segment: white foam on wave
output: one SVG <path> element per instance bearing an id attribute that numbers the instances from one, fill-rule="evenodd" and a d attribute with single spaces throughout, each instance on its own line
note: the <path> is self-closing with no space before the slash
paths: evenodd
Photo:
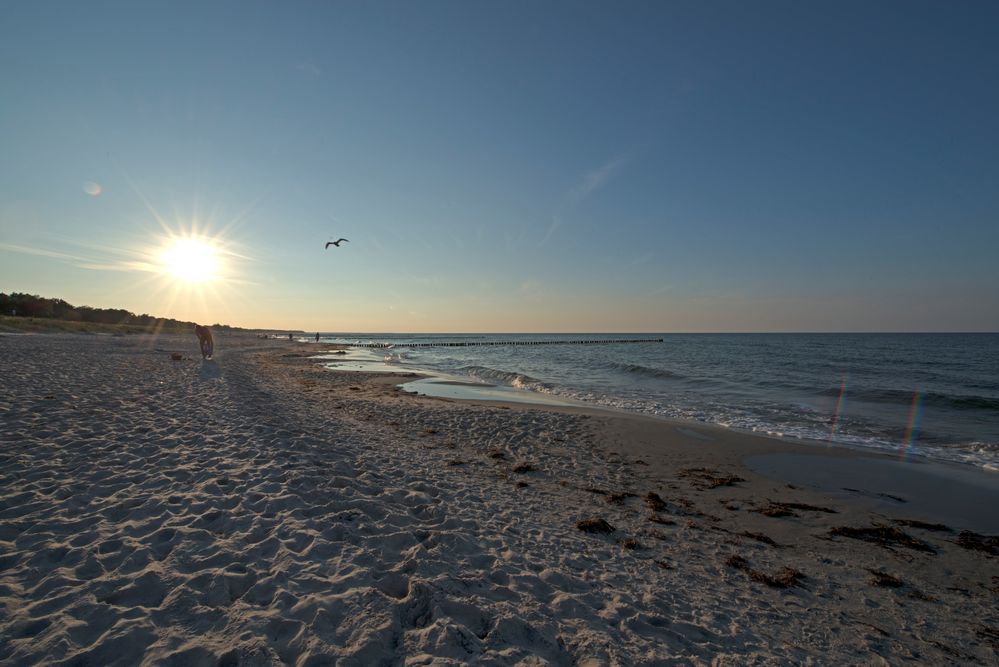
<path id="1" fill-rule="evenodd" d="M 758 433 L 770 436 L 842 446 L 863 450 L 874 450 L 884 453 L 964 464 L 999 472 L 999 463 L 996 459 L 999 446 L 982 442 L 942 445 L 917 444 L 911 448 L 903 443 L 875 436 L 838 432 L 830 439 L 828 427 L 823 420 L 804 423 L 773 422 L 749 410 L 718 404 L 696 407 L 674 405 L 650 399 L 643 400 L 609 396 L 545 384 L 542 390 L 527 385 L 523 388 L 626 412 L 634 412 L 664 418 L 705 423 L 741 431 Z"/>
<path id="2" fill-rule="evenodd" d="M 629 412 L 671 419 L 711 424 L 742 431 L 901 455 L 974 465 L 999 467 L 999 443 L 978 442 L 964 443 L 918 443 L 912 448 L 886 432 L 879 432 L 877 424 L 852 424 L 842 418 L 835 433 L 830 438 L 830 423 L 824 410 L 801 400 L 785 405 L 765 400 L 756 400 L 751 396 L 726 398 L 706 396 L 700 391 L 678 391 L 665 395 L 649 394 L 635 387 L 609 388 L 605 391 L 570 386 L 542 378 L 551 377 L 552 369 L 538 372 L 539 377 L 517 370 L 503 370 L 519 367 L 515 359 L 448 349 L 441 357 L 439 352 L 414 351 L 407 357 L 401 352 L 385 356 L 384 363 L 388 365 L 406 363 L 408 368 L 423 367 L 435 375 L 442 372 L 482 383 L 497 384 L 538 396 L 545 396 Z M 642 371 L 664 372 L 664 368 L 643 367 Z M 491 358 L 495 363 L 481 362 Z"/>

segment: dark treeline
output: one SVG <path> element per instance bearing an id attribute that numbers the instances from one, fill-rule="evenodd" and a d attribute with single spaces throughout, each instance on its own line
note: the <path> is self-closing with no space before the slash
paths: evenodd
<path id="1" fill-rule="evenodd" d="M 7 294 L 0 292 L 0 315 L 54 319 L 68 321 L 149 327 L 187 328 L 195 326 L 193 322 L 180 321 L 169 318 L 161 318 L 146 314 L 137 315 L 124 309 L 93 308 L 88 306 L 74 306 L 61 299 L 51 299 L 29 294 L 19 293 Z M 230 328 L 219 324 L 213 324 L 214 328 Z"/>

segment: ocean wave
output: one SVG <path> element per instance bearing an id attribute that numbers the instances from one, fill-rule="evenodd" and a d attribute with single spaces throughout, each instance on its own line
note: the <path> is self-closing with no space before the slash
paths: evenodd
<path id="1" fill-rule="evenodd" d="M 686 377 L 681 374 L 665 369 L 646 366 L 639 364 L 634 364 L 615 362 L 609 362 L 605 365 L 614 370 L 621 371 L 628 373 L 658 378 L 681 378 Z"/>
<path id="2" fill-rule="evenodd" d="M 999 398 L 974 395 L 953 395 L 931 392 L 924 393 L 892 389 L 848 389 L 846 393 L 847 400 L 856 400 L 880 403 L 910 404 L 916 395 L 921 396 L 921 405 L 928 406 L 943 407 L 958 410 L 999 410 Z M 819 392 L 825 396 L 839 396 L 841 388 L 833 387 Z"/>
<path id="3" fill-rule="evenodd" d="M 979 441 L 975 441 L 970 443 L 965 443 L 957 445 L 956 447 L 967 450 L 973 453 L 990 457 L 994 459 L 999 459 L 999 443 L 995 443 Z"/>
<path id="4" fill-rule="evenodd" d="M 525 374 L 500 370 L 482 366 L 466 366 L 459 369 L 460 372 L 477 379 L 494 383 L 504 383 L 519 388 L 540 391 L 544 391 L 552 389 L 549 384 Z"/>
<path id="5" fill-rule="evenodd" d="M 402 364 L 406 362 L 407 356 L 404 352 L 397 352 L 395 353 L 390 353 L 384 356 L 383 361 L 387 364 Z"/>
<path id="6" fill-rule="evenodd" d="M 831 436 L 828 421 L 797 412 L 793 415 L 779 416 L 771 409 L 762 414 L 760 405 L 755 408 L 741 408 L 725 403 L 678 404 L 671 401 L 617 397 L 590 392 L 561 390 L 561 393 L 578 400 L 621 410 L 686 421 L 708 423 L 736 430 L 768 434 L 776 437 L 845 446 L 862 450 L 872 450 L 903 455 L 917 455 L 932 459 L 972 465 L 994 471 L 999 471 L 999 443 L 986 441 L 920 443 L 914 447 L 896 437 L 870 429 L 872 425 L 851 427 L 838 430 Z"/>

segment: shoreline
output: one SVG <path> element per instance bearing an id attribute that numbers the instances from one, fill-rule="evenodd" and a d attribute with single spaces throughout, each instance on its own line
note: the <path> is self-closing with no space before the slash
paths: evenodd
<path id="1" fill-rule="evenodd" d="M 992 509 L 999 506 L 999 475 L 969 463 L 937 460 L 922 456 L 898 457 L 875 449 L 750 432 L 707 423 L 679 420 L 600 406 L 574 405 L 540 402 L 491 400 L 461 397 L 449 400 L 516 410 L 546 410 L 600 418 L 608 422 L 621 421 L 628 434 L 621 439 L 642 441 L 639 447 L 628 446 L 638 456 L 655 454 L 655 439 L 679 435 L 700 443 L 711 454 L 739 458 L 738 464 L 758 474 L 783 483 L 850 499 L 872 510 L 903 512 L 928 522 L 941 522 L 958 528 L 987 533 L 999 533 L 999 515 Z M 735 451 L 721 453 L 717 448 L 721 442 Z M 650 435 L 637 426 L 645 422 L 650 424 Z"/>
<path id="2" fill-rule="evenodd" d="M 418 377 L 403 383 L 406 391 L 434 397 L 490 403 L 500 402 L 536 404 L 558 407 L 577 407 L 656 419 L 674 423 L 687 423 L 700 427 L 722 428 L 728 432 L 776 438 L 787 442 L 836 448 L 842 448 L 880 458 L 904 456 L 905 460 L 915 459 L 945 465 L 970 466 L 988 474 L 999 474 L 999 464 L 970 455 L 961 450 L 932 444 L 924 444 L 914 453 L 911 444 L 893 443 L 877 439 L 871 440 L 854 435 L 830 439 L 824 435 L 790 434 L 767 429 L 743 428 L 726 424 L 651 413 L 638 409 L 604 404 L 554 393 L 504 384 L 425 367 L 402 365 L 384 360 L 372 350 L 364 348 L 352 349 L 347 343 L 332 343 L 347 348 L 344 357 L 322 359 L 333 370 L 342 369 L 378 373 L 415 373 Z"/>
<path id="3" fill-rule="evenodd" d="M 0 338 L 0 358 L 9 372 L 0 390 L 0 563 L 0 662 L 240 664 L 537 664 L 779 664 L 813 662 L 999 662 L 998 543 L 955 526 L 932 525 L 909 503 L 873 508 L 866 496 L 834 494 L 765 476 L 743 462 L 749 454 L 784 457 L 813 452 L 805 445 L 714 427 L 574 409 L 476 403 L 410 395 L 396 388 L 397 376 L 330 371 L 317 365 L 307 345 L 219 335 L 214 361 L 197 360 L 194 336 L 124 339 L 56 335 Z M 832 448 L 832 460 L 857 458 Z"/>

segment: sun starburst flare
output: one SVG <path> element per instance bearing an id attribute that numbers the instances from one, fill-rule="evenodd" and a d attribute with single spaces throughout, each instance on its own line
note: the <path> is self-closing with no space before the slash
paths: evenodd
<path id="1" fill-rule="evenodd" d="M 219 322 L 235 303 L 244 300 L 243 289 L 248 283 L 241 270 L 251 259 L 237 250 L 238 244 L 223 234 L 209 234 L 208 227 L 193 220 L 186 223 L 178 221 L 174 225 L 161 224 L 164 232 L 138 251 L 141 260 L 135 263 L 135 269 L 147 274 L 151 297 L 163 304 L 163 311 L 172 316 L 195 320 L 209 318 Z"/>
<path id="2" fill-rule="evenodd" d="M 160 251 L 157 259 L 162 272 L 180 281 L 191 283 L 207 283 L 218 279 L 224 269 L 220 250 L 212 241 L 194 237 L 174 238 Z"/>
<path id="3" fill-rule="evenodd" d="M 210 233 L 211 225 L 194 219 L 169 222 L 157 217 L 163 232 L 131 245 L 112 246 L 104 245 L 90 247 L 94 256 L 76 264 L 82 268 L 103 271 L 118 271 L 132 274 L 137 279 L 129 282 L 129 290 L 139 290 L 145 304 L 142 310 L 180 319 L 217 322 L 234 317 L 233 307 L 245 301 L 245 288 L 253 283 L 246 278 L 245 268 L 252 260 L 235 240 L 222 233 Z"/>

